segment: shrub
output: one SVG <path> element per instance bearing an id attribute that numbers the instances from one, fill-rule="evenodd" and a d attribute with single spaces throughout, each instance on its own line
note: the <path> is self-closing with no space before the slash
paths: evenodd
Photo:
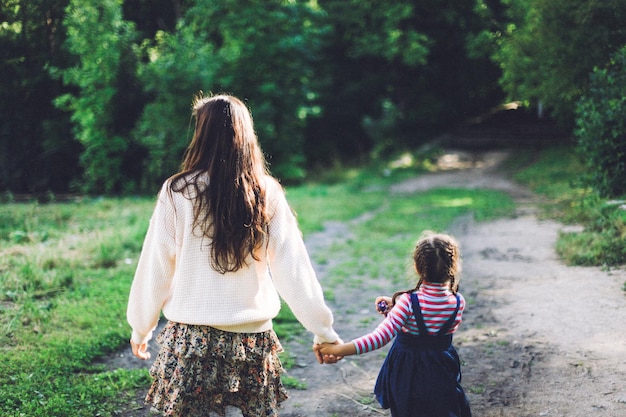
<path id="1" fill-rule="evenodd" d="M 577 150 L 589 170 L 583 181 L 604 197 L 614 197 L 626 194 L 626 136 L 626 82 L 626 45 L 613 55 L 608 65 L 604 68 L 595 68 L 590 77 L 590 88 L 588 93 L 579 100 L 576 111 L 577 119 L 577 127 L 575 134 L 577 141 Z"/>

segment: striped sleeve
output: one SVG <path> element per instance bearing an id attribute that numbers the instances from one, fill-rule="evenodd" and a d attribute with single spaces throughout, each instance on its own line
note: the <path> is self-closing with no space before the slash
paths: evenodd
<path id="1" fill-rule="evenodd" d="M 365 353 L 382 347 L 389 343 L 410 319 L 412 316 L 412 309 L 410 306 L 410 298 L 404 295 L 399 297 L 394 306 L 382 323 L 376 329 L 370 333 L 352 341 L 355 345 L 357 354 Z"/>

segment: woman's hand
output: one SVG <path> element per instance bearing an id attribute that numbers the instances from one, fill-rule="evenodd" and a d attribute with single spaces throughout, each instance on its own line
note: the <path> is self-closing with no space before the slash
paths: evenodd
<path id="1" fill-rule="evenodd" d="M 131 340 L 130 342 L 133 354 L 138 358 L 142 360 L 146 360 L 150 358 L 151 356 L 150 352 L 147 351 L 147 347 L 148 347 L 147 343 L 139 344 L 137 344 Z"/>

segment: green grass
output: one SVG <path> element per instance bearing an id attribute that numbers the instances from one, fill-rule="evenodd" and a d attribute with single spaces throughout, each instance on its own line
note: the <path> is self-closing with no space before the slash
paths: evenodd
<path id="1" fill-rule="evenodd" d="M 414 276 L 410 262 L 412 252 L 415 244 L 423 231 L 428 230 L 446 232 L 455 219 L 471 213 L 475 219 L 480 221 L 511 214 L 514 208 L 514 202 L 505 194 L 489 190 L 440 189 L 434 189 L 423 193 L 398 195 L 386 198 L 384 205 L 370 218 L 360 223 L 352 230 L 353 236 L 345 244 L 328 248 L 329 255 L 341 253 L 342 260 L 329 271 L 335 282 L 350 281 L 352 285 L 359 285 L 358 277 L 366 277 L 375 278 L 386 277 L 401 287 L 406 285 L 406 278 Z"/>
<path id="2" fill-rule="evenodd" d="M 567 264 L 576 265 L 611 267 L 624 264 L 626 257 L 626 211 L 623 207 L 626 202 L 626 198 L 610 201 L 601 198 L 592 190 L 581 185 L 580 178 L 586 172 L 573 150 L 566 148 L 554 148 L 541 152 L 530 165 L 524 168 L 520 167 L 515 175 L 517 180 L 528 185 L 531 189 L 544 197 L 546 201 L 543 207 L 544 216 L 569 224 L 576 224 L 582 226 L 583 230 L 579 232 L 562 233 L 557 242 L 556 251 Z"/>
<path id="3" fill-rule="evenodd" d="M 295 389 L 304 390 L 308 387 L 307 386 L 306 382 L 297 379 L 297 378 L 289 376 L 283 376 L 281 379 L 285 387 L 289 389 Z"/>
<path id="4" fill-rule="evenodd" d="M 2 205 L 0 235 L 0 371 L 0 414 L 10 416 L 80 416 L 111 415 L 131 397 L 134 390 L 145 386 L 148 377 L 145 371 L 107 371 L 92 365 L 93 360 L 127 342 L 129 333 L 125 320 L 125 304 L 134 269 L 133 263 L 140 248 L 154 202 L 146 199 L 99 199 L 68 203 L 42 205 L 34 203 Z"/>
<path id="5" fill-rule="evenodd" d="M 149 377 L 145 370 L 107 370 L 93 361 L 127 343 L 131 331 L 125 320 L 126 302 L 136 263 L 154 204 L 153 197 L 129 199 L 102 198 L 50 204 L 15 203 L 0 205 L 0 416 L 114 416 L 132 402 L 137 392 L 147 389 Z M 347 254 L 331 272 L 336 277 L 341 276 L 358 286 L 360 276 L 401 272 L 413 244 L 424 229 L 443 230 L 458 216 L 471 213 L 479 220 L 510 213 L 513 206 L 510 198 L 500 193 L 478 190 L 432 190 L 426 193 L 389 195 L 387 186 L 399 178 L 416 174 L 410 168 L 378 174 L 379 170 L 349 172 L 344 181 L 333 184 L 311 184 L 287 189 L 288 199 L 298 214 L 304 235 L 321 229 L 329 220 L 348 221 L 366 213 L 374 213 L 356 225 L 353 238 L 341 247 L 342 254 Z M 283 308 L 275 323 L 275 328 L 282 340 L 302 333 L 302 328 L 288 308 Z M 335 296 L 331 286 L 324 291 L 330 300 Z M 327 259 L 334 259 L 333 248 L 328 248 Z M 302 388 L 297 381 L 286 381 L 291 386 Z"/>

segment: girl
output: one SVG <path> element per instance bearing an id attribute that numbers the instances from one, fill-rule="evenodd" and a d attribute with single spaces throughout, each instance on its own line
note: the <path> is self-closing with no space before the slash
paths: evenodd
<path id="1" fill-rule="evenodd" d="M 192 416 L 223 415 L 227 406 L 245 417 L 276 416 L 279 405 L 287 396 L 280 379 L 282 367 L 277 354 L 282 348 L 272 328 L 272 319 L 279 313 L 281 295 L 303 326 L 314 334 L 315 352 L 319 362 L 324 362 L 316 344 L 339 341 L 333 327 L 333 315 L 326 305 L 295 219 L 278 182 L 269 175 L 254 130 L 251 115 L 243 102 L 232 96 L 218 95 L 213 97 L 198 97 L 194 103 L 195 131 L 184 156 L 181 171 L 163 183 L 151 220 L 130 292 L 127 317 L 132 329 L 131 345 L 134 353 L 140 360 L 150 358 L 146 348 L 162 312 L 168 322 L 156 340 L 162 348 L 150 370 L 153 382 L 145 401 L 167 416 Z M 327 362 L 335 362 L 336 358 L 326 355 Z"/>
<path id="2" fill-rule="evenodd" d="M 471 411 L 460 383 L 461 379 L 460 360 L 452 343 L 452 336 L 460 324 L 465 303 L 461 294 L 457 292 L 459 274 L 461 269 L 458 245 L 451 236 L 426 232 L 417 244 L 413 256 L 415 269 L 420 278 L 413 290 L 397 292 L 392 298 L 378 297 L 376 301 L 378 310 L 387 317 L 372 333 L 344 344 L 320 346 L 321 354 L 342 356 L 360 354 L 381 348 L 397 335 L 379 374 L 375 388 L 377 398 L 383 408 L 390 408 L 393 417 L 471 417 Z M 386 309 L 391 304 L 391 310 Z"/>

